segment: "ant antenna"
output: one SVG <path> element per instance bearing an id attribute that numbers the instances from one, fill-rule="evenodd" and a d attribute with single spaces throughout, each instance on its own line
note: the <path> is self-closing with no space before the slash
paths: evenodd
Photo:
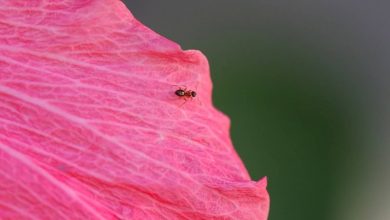
<path id="1" fill-rule="evenodd" d="M 197 100 L 202 107 L 203 103 L 201 101 L 199 95 L 197 99 Z M 198 91 L 199 80 L 196 85 L 195 90 Z"/>

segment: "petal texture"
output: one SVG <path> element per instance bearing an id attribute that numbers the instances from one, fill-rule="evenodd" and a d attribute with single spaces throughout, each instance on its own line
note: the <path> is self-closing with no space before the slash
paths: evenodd
<path id="1" fill-rule="evenodd" d="M 256 183 L 252 181 L 232 145 L 229 134 L 229 119 L 213 107 L 211 97 L 212 87 L 207 60 L 199 51 L 184 51 L 175 43 L 155 33 L 136 20 L 121 1 L 115 0 L 0 0 L 0 219 L 151 219 L 215 219 L 266 220 L 268 215 L 269 201 L 265 178 Z M 198 91 L 197 97 L 184 103 L 184 99 L 174 94 L 179 87 Z"/>

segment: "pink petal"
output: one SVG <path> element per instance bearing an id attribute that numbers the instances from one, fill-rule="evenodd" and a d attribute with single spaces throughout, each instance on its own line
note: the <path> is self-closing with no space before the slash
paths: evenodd
<path id="1" fill-rule="evenodd" d="M 144 26 L 134 18 L 122 2 L 115 0 L 0 0 L 0 219 L 151 219 L 239 219 L 262 220 L 267 219 L 269 202 L 265 179 L 253 183 L 231 144 L 229 133 L 229 119 L 212 106 L 211 95 L 212 87 L 206 58 L 199 51 L 182 51 L 178 45 L 160 36 Z M 183 99 L 175 95 L 176 85 L 183 85 L 198 92 L 198 96 L 182 105 Z"/>

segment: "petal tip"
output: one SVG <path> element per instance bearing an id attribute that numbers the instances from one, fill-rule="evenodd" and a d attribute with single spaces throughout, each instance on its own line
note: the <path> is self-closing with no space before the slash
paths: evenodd
<path id="1" fill-rule="evenodd" d="M 260 188 L 266 188 L 268 184 L 268 177 L 266 176 L 262 178 L 256 182 L 256 186 L 258 186 Z"/>

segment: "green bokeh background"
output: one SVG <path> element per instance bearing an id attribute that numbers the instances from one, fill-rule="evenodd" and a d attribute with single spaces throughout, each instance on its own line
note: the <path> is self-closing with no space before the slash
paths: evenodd
<path id="1" fill-rule="evenodd" d="M 335 71 L 324 66 L 309 52 L 289 49 L 288 43 L 262 41 L 258 42 L 254 38 L 246 41 L 249 46 L 243 50 L 243 45 L 237 45 L 238 48 L 228 48 L 234 51 L 241 50 L 246 54 L 230 53 L 221 48 L 211 60 L 215 90 L 214 96 L 216 105 L 232 118 L 232 138 L 237 150 L 244 161 L 252 177 L 257 180 L 262 176 L 267 175 L 269 179 L 269 190 L 272 200 L 272 211 L 269 219 L 330 219 L 329 213 L 335 188 L 338 183 L 338 167 L 342 166 L 339 158 L 346 157 L 348 147 L 347 126 L 346 118 L 348 113 L 344 105 L 344 97 L 339 96 L 336 88 L 332 88 L 332 79 L 325 79 L 319 80 L 312 76 L 312 72 Z M 268 47 L 273 44 L 278 44 L 278 47 Z"/>
<path id="2" fill-rule="evenodd" d="M 368 38 L 367 30 L 378 24 L 368 16 L 380 13 L 374 9 L 364 10 L 364 5 L 346 1 L 227 1 L 127 1 L 127 5 L 139 20 L 160 34 L 179 43 L 185 49 L 200 49 L 209 59 L 214 87 L 213 99 L 216 106 L 232 119 L 231 135 L 235 146 L 254 180 L 268 175 L 269 181 L 268 189 L 271 196 L 271 205 L 270 220 L 329 220 L 342 219 L 339 206 L 349 199 L 344 191 L 365 172 L 362 156 L 363 141 L 370 138 L 364 136 L 366 123 L 371 117 L 366 108 L 372 88 L 383 86 L 380 72 L 366 74 L 372 63 L 376 36 Z M 362 16 L 360 9 L 364 11 L 366 17 Z M 378 34 L 378 39 L 383 35 Z"/>

